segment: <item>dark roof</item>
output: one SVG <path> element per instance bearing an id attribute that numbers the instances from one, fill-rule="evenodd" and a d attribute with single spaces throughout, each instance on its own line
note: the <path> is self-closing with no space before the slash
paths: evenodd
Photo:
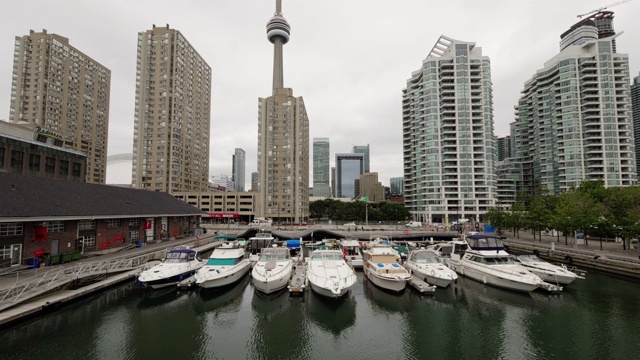
<path id="1" fill-rule="evenodd" d="M 83 183 L 40 177 L 0 172 L 0 219 L 8 217 L 94 217 L 121 217 L 129 215 L 172 216 L 201 215 L 205 212 L 167 193 L 127 188 L 98 184 Z"/>

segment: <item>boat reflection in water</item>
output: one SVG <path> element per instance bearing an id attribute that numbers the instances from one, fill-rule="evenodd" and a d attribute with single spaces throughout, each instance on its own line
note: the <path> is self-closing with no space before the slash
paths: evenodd
<path id="1" fill-rule="evenodd" d="M 243 298 L 243 294 L 247 291 L 250 280 L 250 276 L 247 272 L 238 282 L 223 287 L 212 289 L 200 289 L 199 292 L 200 301 L 194 304 L 194 310 L 196 314 L 202 314 L 210 312 L 218 312 L 222 311 L 227 312 L 229 311 L 234 312 L 239 310 Z"/>
<path id="2" fill-rule="evenodd" d="M 355 324 L 356 316 L 356 301 L 352 292 L 348 292 L 342 297 L 335 299 L 327 298 L 317 294 L 310 290 L 306 295 L 304 306 L 308 317 L 313 322 L 320 327 L 323 331 L 328 332 L 335 336 L 340 335 L 341 332 Z"/>
<path id="3" fill-rule="evenodd" d="M 362 285 L 366 300 L 371 303 L 373 309 L 378 309 L 384 312 L 399 312 L 404 313 L 411 310 L 412 302 L 414 297 L 423 297 L 416 293 L 411 289 L 406 289 L 406 291 L 400 293 L 386 290 L 376 286 L 370 281 L 365 280 Z"/>
<path id="4" fill-rule="evenodd" d="M 140 288 L 136 290 L 139 290 L 141 295 L 140 301 L 137 306 L 142 309 L 147 309 L 167 304 L 186 294 L 179 292 L 175 286 L 170 287 L 166 287 L 161 289 L 155 290 L 148 288 Z"/>
<path id="5" fill-rule="evenodd" d="M 252 314 L 251 331 L 245 343 L 247 354 L 259 354 L 258 358 L 265 359 L 305 359 L 312 358 L 310 354 L 313 344 L 308 325 L 308 319 L 303 308 L 305 306 L 301 298 L 291 297 L 286 289 L 270 294 L 265 294 L 257 290 L 254 286 L 249 286 L 253 293 L 251 303 Z M 246 358 L 253 358 L 251 355 Z"/>

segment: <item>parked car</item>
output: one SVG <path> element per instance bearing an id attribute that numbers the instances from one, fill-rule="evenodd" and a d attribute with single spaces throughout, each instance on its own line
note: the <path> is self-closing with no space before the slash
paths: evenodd
<path id="1" fill-rule="evenodd" d="M 421 222 L 413 221 L 408 222 L 410 223 L 405 224 L 406 227 L 413 228 L 418 228 L 422 227 L 422 223 Z"/>

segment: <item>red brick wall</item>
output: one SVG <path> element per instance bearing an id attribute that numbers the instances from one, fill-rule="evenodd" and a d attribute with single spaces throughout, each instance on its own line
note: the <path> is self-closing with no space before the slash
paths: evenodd
<path id="1" fill-rule="evenodd" d="M 53 232 L 47 231 L 45 242 L 38 242 L 34 241 L 35 237 L 35 226 L 41 224 L 41 222 L 24 222 L 24 235 L 23 258 L 31 258 L 34 256 L 34 252 L 40 249 L 45 249 L 45 253 L 50 253 L 52 249 L 52 240 L 59 240 L 59 253 L 71 252 L 75 250 L 75 245 L 77 229 L 77 221 L 65 221 L 65 228 L 63 232 Z M 69 243 L 71 247 L 67 247 Z"/>

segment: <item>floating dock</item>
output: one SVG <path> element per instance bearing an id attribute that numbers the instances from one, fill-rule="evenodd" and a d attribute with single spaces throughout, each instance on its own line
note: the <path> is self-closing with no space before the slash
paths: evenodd
<path id="1" fill-rule="evenodd" d="M 306 276 L 307 266 L 303 264 L 300 264 L 296 266 L 291 278 L 289 282 L 288 288 L 290 295 L 302 295 L 307 285 L 307 281 Z"/>
<path id="2" fill-rule="evenodd" d="M 436 288 L 436 286 L 434 285 L 430 285 L 426 282 L 420 279 L 415 276 L 412 276 L 410 282 L 409 282 L 411 286 L 413 286 L 416 290 L 422 294 L 431 295 L 435 292 Z"/>

